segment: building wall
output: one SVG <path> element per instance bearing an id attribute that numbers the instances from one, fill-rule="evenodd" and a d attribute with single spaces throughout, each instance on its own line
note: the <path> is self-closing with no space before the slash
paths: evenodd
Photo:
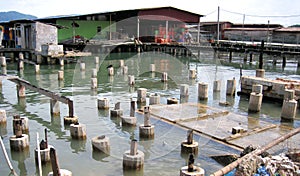
<path id="1" fill-rule="evenodd" d="M 36 32 L 32 32 L 34 36 L 32 37 L 36 40 L 33 40 L 34 43 L 33 44 L 36 51 L 41 51 L 41 46 L 44 44 L 58 44 L 57 35 L 57 29 L 55 26 L 44 24 L 45 23 L 36 22 L 34 26 L 33 31 L 37 31 Z"/>
<path id="2" fill-rule="evenodd" d="M 78 20 L 73 21 L 79 25 L 80 26 L 75 28 L 75 36 L 79 35 L 80 36 L 84 37 L 86 39 L 90 39 L 94 38 L 94 37 L 103 39 L 107 39 L 109 30 L 109 26 L 110 22 L 108 21 L 94 21 Z M 61 42 L 68 39 L 72 39 L 73 35 L 73 28 L 72 26 L 73 20 L 64 20 L 60 19 L 58 20 L 57 20 L 56 24 L 63 26 L 68 27 L 68 29 L 65 28 L 58 31 L 58 42 Z M 116 32 L 116 26 L 114 22 L 113 21 L 110 28 L 111 32 Z M 101 25 L 101 33 L 98 33 L 98 30 Z"/>
<path id="3" fill-rule="evenodd" d="M 268 31 L 252 31 L 234 30 L 225 30 L 224 33 L 224 39 L 232 40 L 245 41 L 259 41 L 263 40 L 267 41 L 267 39 Z"/>
<path id="4" fill-rule="evenodd" d="M 274 31 L 272 37 L 272 42 L 277 43 L 284 43 L 295 44 L 299 44 L 300 42 L 300 31 L 298 32 L 292 32 L 294 33 L 288 32 L 278 32 Z"/>

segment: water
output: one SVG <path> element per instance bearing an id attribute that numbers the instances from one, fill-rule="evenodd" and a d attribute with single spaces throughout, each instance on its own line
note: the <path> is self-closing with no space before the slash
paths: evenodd
<path id="1" fill-rule="evenodd" d="M 79 117 L 79 122 L 87 126 L 87 140 L 73 140 L 70 136 L 69 127 L 63 125 L 63 116 L 68 115 L 68 106 L 60 103 L 60 116 L 51 116 L 49 98 L 26 89 L 26 100 L 17 100 L 16 85 L 8 80 L 3 80 L 0 102 L 0 108 L 7 111 L 7 126 L 1 126 L 1 135 L 12 164 L 18 175 L 38 175 L 38 171 L 35 163 L 34 154 L 37 132 L 39 133 L 40 139 L 44 139 L 44 129 L 47 128 L 49 144 L 55 147 L 59 160 L 60 168 L 72 171 L 73 175 L 174 175 L 179 175 L 180 168 L 186 165 L 186 156 L 180 155 L 180 143 L 186 139 L 186 129 L 181 128 L 161 121 L 157 119 L 151 119 L 151 123 L 155 126 L 155 140 L 139 140 L 138 127 L 122 127 L 120 119 L 111 119 L 108 111 L 97 109 L 97 98 L 106 97 L 110 99 L 110 107 L 114 108 L 114 103 L 120 102 L 125 115 L 129 115 L 130 98 L 136 98 L 136 89 L 142 87 L 148 89 L 148 93 L 161 93 L 161 103 L 166 104 L 167 98 L 172 97 L 180 98 L 180 84 L 188 84 L 190 94 L 188 102 L 197 102 L 197 82 L 209 82 L 209 97 L 207 101 L 201 102 L 214 107 L 225 109 L 240 114 L 247 115 L 248 101 L 247 97 L 241 96 L 229 97 L 225 95 L 226 80 L 235 78 L 239 83 L 241 56 L 237 55 L 232 63 L 228 65 L 222 62 L 213 60 L 213 53 L 202 53 L 199 63 L 190 58 L 177 58 L 166 54 L 149 52 L 138 55 L 132 54 L 113 54 L 109 56 L 101 55 L 101 63 L 96 67 L 93 57 L 82 58 L 86 64 L 86 71 L 80 71 L 79 64 L 71 63 L 64 66 L 41 65 L 41 74 L 35 75 L 33 65 L 25 65 L 24 72 L 16 72 L 16 65 L 10 63 L 7 68 L 7 73 L 11 75 L 17 75 L 35 85 L 55 92 L 68 97 L 74 101 L 75 115 Z M 232 153 L 239 154 L 239 151 L 221 144 L 204 136 L 196 134 L 195 139 L 199 144 L 199 154 L 195 160 L 195 164 L 205 169 L 208 175 L 223 167 L 208 156 Z M 29 118 L 29 127 L 30 147 L 27 152 L 14 152 L 9 149 L 9 137 L 13 135 L 12 126 L 12 118 L 16 113 Z M 124 152 L 130 149 L 130 139 L 138 139 L 138 149 L 145 153 L 144 169 L 140 171 L 122 171 L 122 157 Z M 251 116 L 280 125 L 281 104 L 267 101 L 263 103 L 261 112 Z M 295 66 L 288 64 L 284 71 L 278 66 L 266 70 L 266 77 L 272 79 L 277 77 L 286 78 L 300 79 Z M 104 134 L 110 138 L 111 147 L 110 156 L 99 153 L 92 150 L 91 138 Z M 128 74 L 135 75 L 136 83 L 134 87 L 129 87 L 127 75 L 123 75 L 118 67 L 120 58 L 124 60 L 129 69 Z M 96 91 L 90 89 L 90 79 L 93 67 L 98 69 L 98 87 Z M 0 169 L 1 175 L 9 175 L 10 171 L 4 159 L 4 155 L 1 152 Z M 218 79 L 222 80 L 222 88 L 220 93 L 213 93 L 211 88 L 213 81 Z M 251 67 L 244 65 L 243 75 L 254 75 L 256 66 L 254 63 Z M 188 75 L 189 69 L 197 69 L 197 80 L 189 80 Z M 106 67 L 111 64 L 115 67 L 115 76 L 108 77 Z M 57 70 L 64 70 L 64 81 L 57 81 Z M 162 72 L 167 72 L 169 79 L 167 83 L 161 82 L 160 77 Z M 47 175 L 51 170 L 51 164 L 43 165 L 43 175 Z M 233 105 L 228 107 L 219 107 L 219 101 L 229 101 Z M 149 67 L 153 62 L 156 66 L 156 73 L 148 73 Z M 143 114 L 135 113 L 139 124 L 143 124 Z M 299 127 L 299 112 L 295 121 L 290 126 Z"/>

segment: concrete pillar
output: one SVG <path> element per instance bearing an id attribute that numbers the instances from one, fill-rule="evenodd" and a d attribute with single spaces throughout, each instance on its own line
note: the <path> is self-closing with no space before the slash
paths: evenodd
<path id="1" fill-rule="evenodd" d="M 162 83 L 163 82 L 167 82 L 168 80 L 168 76 L 167 72 L 163 72 L 161 78 Z"/>
<path id="2" fill-rule="evenodd" d="M 263 69 L 256 69 L 256 77 L 264 78 L 265 74 L 265 70 Z"/>
<path id="3" fill-rule="evenodd" d="M 250 112 L 259 112 L 261 108 L 263 96 L 262 92 L 263 86 L 261 85 L 257 85 L 257 84 L 252 86 L 252 93 L 250 95 L 248 110 Z"/>
<path id="4" fill-rule="evenodd" d="M 192 69 L 194 70 L 189 70 L 189 78 L 194 79 L 197 77 L 197 74 L 196 70 Z"/>
<path id="5" fill-rule="evenodd" d="M 231 96 L 235 94 L 236 88 L 236 80 L 234 79 L 230 80 L 227 80 L 227 82 L 226 95 L 230 95 Z"/>
<path id="6" fill-rule="evenodd" d="M 18 63 L 18 70 L 23 70 L 24 68 L 24 61 L 23 60 L 19 60 Z"/>
<path id="7" fill-rule="evenodd" d="M 198 97 L 201 101 L 202 100 L 208 99 L 208 84 L 206 83 L 201 82 L 199 83 L 198 84 Z"/>
<path id="8" fill-rule="evenodd" d="M 22 133 L 28 133 L 29 131 L 29 119 L 26 117 L 21 117 L 22 123 Z"/>
<path id="9" fill-rule="evenodd" d="M 58 80 L 64 80 L 64 71 L 59 70 L 58 73 Z"/>
<path id="10" fill-rule="evenodd" d="M 109 104 L 110 106 L 109 99 L 104 97 L 105 98 L 99 98 L 98 101 L 98 109 L 109 109 Z"/>
<path id="11" fill-rule="evenodd" d="M 93 150 L 101 151 L 102 152 L 108 155 L 110 154 L 110 142 L 109 137 L 108 137 L 104 135 L 100 136 L 94 137 L 92 139 L 92 146 Z"/>
<path id="12" fill-rule="evenodd" d="M 59 58 L 59 64 L 60 66 L 64 66 L 64 58 Z"/>
<path id="13" fill-rule="evenodd" d="M 92 78 L 97 78 L 97 69 L 92 69 L 91 79 Z"/>
<path id="14" fill-rule="evenodd" d="M 140 138 L 154 138 L 154 125 L 151 125 L 150 122 L 150 108 L 151 107 L 147 106 L 145 107 L 144 108 L 144 124 L 143 124 L 139 126 L 139 134 Z"/>
<path id="15" fill-rule="evenodd" d="M 147 89 L 145 88 L 138 88 L 137 93 L 137 98 L 138 96 L 137 101 L 142 103 L 145 102 L 146 102 L 146 97 Z"/>
<path id="16" fill-rule="evenodd" d="M 137 140 L 132 140 L 130 150 L 126 151 L 125 152 L 123 155 L 123 169 L 128 170 L 139 170 L 143 169 L 144 163 L 144 153 L 142 151 L 138 150 L 137 149 Z"/>
<path id="17" fill-rule="evenodd" d="M 114 68 L 112 67 L 107 68 L 108 70 L 108 74 L 109 76 L 113 76 L 114 74 Z"/>
<path id="18" fill-rule="evenodd" d="M 91 89 L 97 89 L 97 85 L 98 87 L 97 82 L 97 78 L 91 78 Z"/>
<path id="19" fill-rule="evenodd" d="M 294 90 L 286 90 L 285 96 L 285 100 L 284 98 L 281 114 L 281 120 L 284 121 L 293 121 L 296 115 L 297 107 L 297 101 L 294 99 L 290 99 L 290 98 L 294 97 Z"/>
<path id="20" fill-rule="evenodd" d="M 54 99 L 50 99 L 50 108 L 51 114 L 56 116 L 59 115 L 60 115 L 60 106 L 59 101 L 58 101 Z"/>
<path id="21" fill-rule="evenodd" d="M 180 96 L 183 97 L 188 97 L 189 95 L 189 85 L 185 84 L 181 84 L 180 87 Z"/>
<path id="22" fill-rule="evenodd" d="M 111 117 L 121 117 L 123 115 L 123 111 L 120 107 L 120 102 L 118 102 L 115 104 L 115 108 L 112 110 L 110 112 Z"/>
<path id="23" fill-rule="evenodd" d="M 135 84 L 135 79 L 134 75 L 128 75 L 128 83 L 131 87 L 132 86 Z"/>
<path id="24" fill-rule="evenodd" d="M 25 98 L 26 97 L 25 90 L 26 89 L 24 85 L 17 85 L 18 93 L 18 98 Z"/>
<path id="25" fill-rule="evenodd" d="M 221 89 L 221 80 L 217 80 L 213 82 L 213 91 L 215 92 L 219 92 Z"/>
<path id="26" fill-rule="evenodd" d="M 86 139 L 86 125 L 77 123 L 73 124 L 71 124 L 70 127 L 70 133 L 72 138 L 75 139 Z"/>
<path id="27" fill-rule="evenodd" d="M 122 74 L 124 75 L 128 74 L 128 65 L 127 67 L 126 65 L 122 67 Z"/>
<path id="28" fill-rule="evenodd" d="M 123 67 L 124 65 L 124 60 L 119 60 L 119 67 Z"/>
<path id="29" fill-rule="evenodd" d="M 40 73 L 40 65 L 36 64 L 35 67 L 35 73 L 38 74 Z"/>
<path id="30" fill-rule="evenodd" d="M 160 95 L 156 93 L 154 95 L 150 95 L 149 105 L 161 104 L 160 103 Z"/>
<path id="31" fill-rule="evenodd" d="M 1 64 L 2 67 L 6 67 L 7 63 L 6 65 L 6 60 L 5 56 L 0 56 L 0 60 Z"/>
<path id="32" fill-rule="evenodd" d="M 42 62 L 42 57 L 39 53 L 37 56 L 36 64 L 41 64 Z"/>
<path id="33" fill-rule="evenodd" d="M 135 108 L 136 110 L 135 106 L 136 102 L 133 100 L 131 100 L 130 105 L 130 116 L 122 116 L 122 126 L 135 126 L 137 121 L 136 117 L 135 116 Z"/>
<path id="34" fill-rule="evenodd" d="M 50 148 L 53 148 L 53 146 L 49 145 L 48 144 L 47 148 L 41 149 L 40 147 L 40 155 L 41 163 L 44 164 L 51 161 L 50 154 Z M 38 162 L 38 151 L 36 147 L 35 152 L 35 160 L 37 164 Z"/>
<path id="35" fill-rule="evenodd" d="M 187 133 L 187 140 L 182 142 L 181 145 L 181 153 L 188 154 L 193 153 L 191 154 L 198 155 L 198 142 L 194 141 L 193 138 L 193 130 L 188 130 Z"/>
<path id="36" fill-rule="evenodd" d="M 80 71 L 85 71 L 86 67 L 85 69 L 85 63 L 81 62 L 80 65 Z"/>
<path id="37" fill-rule="evenodd" d="M 2 74 L 6 75 L 7 73 L 7 67 L 2 67 Z M 0 84 L 2 84 L 1 82 Z"/>
<path id="38" fill-rule="evenodd" d="M 155 72 L 155 64 L 150 64 L 150 72 Z"/>
<path id="39" fill-rule="evenodd" d="M 174 97 L 170 98 L 167 98 L 167 104 L 169 105 L 174 104 L 178 104 L 178 99 Z"/>
<path id="40" fill-rule="evenodd" d="M 23 151 L 28 149 L 29 147 L 29 138 L 27 134 L 22 134 L 22 135 L 17 137 L 16 135 L 11 136 L 10 139 L 10 144 L 11 150 L 16 151 Z"/>
<path id="41" fill-rule="evenodd" d="M 180 172 L 180 176 L 205 176 L 205 172 L 204 169 L 201 168 L 197 166 L 194 166 L 194 158 L 193 154 L 190 154 L 189 157 L 188 161 L 188 165 L 181 168 Z"/>
<path id="42" fill-rule="evenodd" d="M 95 64 L 98 65 L 99 63 L 99 57 L 97 56 L 95 56 Z"/>
<path id="43" fill-rule="evenodd" d="M 284 100 L 289 101 L 289 100 L 293 100 L 295 97 L 295 91 L 291 89 L 286 89 L 284 93 Z"/>
<path id="44" fill-rule="evenodd" d="M 6 111 L 7 110 L 2 110 L 1 108 L 0 113 L 0 124 L 3 124 L 7 122 Z"/>
<path id="45" fill-rule="evenodd" d="M 67 125 L 74 124 L 78 123 L 78 117 L 74 116 L 72 117 L 68 116 L 64 116 L 64 125 Z"/>
<path id="46" fill-rule="evenodd" d="M 19 58 L 20 60 L 24 60 L 24 55 L 21 51 L 19 54 Z"/>

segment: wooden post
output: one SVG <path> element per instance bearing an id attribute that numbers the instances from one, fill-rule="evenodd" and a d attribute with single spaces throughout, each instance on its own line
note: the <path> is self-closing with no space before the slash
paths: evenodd
<path id="1" fill-rule="evenodd" d="M 194 155 L 192 154 L 189 155 L 188 166 L 188 172 L 193 172 L 194 170 Z"/>
<path id="2" fill-rule="evenodd" d="M 193 142 L 193 131 L 191 128 L 189 131 L 188 129 L 187 136 L 187 144 L 192 144 Z"/>
<path id="3" fill-rule="evenodd" d="M 263 59 L 264 45 L 264 40 L 262 40 L 261 43 L 260 53 L 259 60 L 259 69 L 262 69 L 263 67 Z"/>
<path id="4" fill-rule="evenodd" d="M 134 156 L 135 155 L 137 154 L 137 140 L 133 139 L 131 142 L 130 155 Z"/>
<path id="5" fill-rule="evenodd" d="M 74 101 L 70 100 L 68 102 L 69 113 L 69 117 L 73 117 L 74 115 L 73 106 L 73 102 Z"/>
<path id="6" fill-rule="evenodd" d="M 286 67 L 286 57 L 287 56 L 283 55 L 282 68 Z"/>
<path id="7" fill-rule="evenodd" d="M 130 117 L 135 117 L 135 101 L 133 100 L 131 100 L 131 104 L 130 113 Z"/>
<path id="8" fill-rule="evenodd" d="M 232 60 L 232 50 L 230 50 L 229 53 L 229 62 L 233 61 Z"/>
<path id="9" fill-rule="evenodd" d="M 144 109 L 144 126 L 146 127 L 150 126 L 150 109 L 149 111 L 150 107 L 149 106 L 145 106 Z"/>
<path id="10" fill-rule="evenodd" d="M 47 131 L 46 127 L 44 131 L 45 133 L 45 148 L 48 148 L 48 142 L 47 135 Z"/>
<path id="11" fill-rule="evenodd" d="M 56 152 L 54 148 L 50 148 L 51 166 L 52 165 L 53 176 L 60 176 L 60 170 L 58 160 L 56 154 Z"/>
<path id="12" fill-rule="evenodd" d="M 14 115 L 13 118 L 13 127 L 14 133 L 16 136 L 16 138 L 18 138 L 22 137 L 22 121 L 19 115 Z"/>

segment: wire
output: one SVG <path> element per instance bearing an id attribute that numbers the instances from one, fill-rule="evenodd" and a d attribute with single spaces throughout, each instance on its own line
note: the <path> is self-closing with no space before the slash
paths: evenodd
<path id="1" fill-rule="evenodd" d="M 267 18 L 287 18 L 296 17 L 300 17 L 300 13 L 299 15 L 289 15 L 275 16 L 271 16 L 257 15 L 245 14 L 237 12 L 229 11 L 230 10 L 221 9 L 222 11 L 234 14 L 243 15 L 251 17 Z"/>
<path id="2" fill-rule="evenodd" d="M 215 10 L 205 15 L 206 16 L 210 15 L 216 12 L 218 10 Z"/>

